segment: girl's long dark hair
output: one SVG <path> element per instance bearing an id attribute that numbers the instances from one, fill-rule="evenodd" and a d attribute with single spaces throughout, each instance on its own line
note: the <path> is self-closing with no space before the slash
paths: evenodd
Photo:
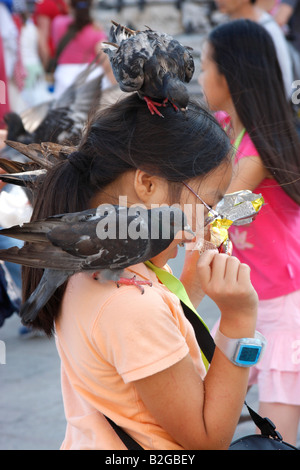
<path id="1" fill-rule="evenodd" d="M 273 41 L 268 32 L 260 25 L 249 20 L 241 20 L 233 21 L 216 27 L 210 34 L 208 40 L 212 48 L 212 57 L 218 67 L 219 72 L 225 76 L 237 114 L 250 136 L 265 166 L 285 192 L 296 202 L 300 205 L 300 143 L 296 128 L 292 110 L 286 99 L 282 75 Z"/>
<path id="2" fill-rule="evenodd" d="M 200 175 L 205 176 L 229 157 L 231 153 L 231 147 L 228 137 L 212 115 L 206 109 L 190 102 L 187 118 L 181 113 L 176 113 L 171 106 L 163 109 L 164 119 L 158 116 L 151 116 L 144 101 L 134 94 L 96 115 L 90 122 L 77 151 L 70 155 L 69 159 L 58 163 L 53 169 L 49 170 L 45 180 L 37 195 L 32 220 L 42 219 L 52 215 L 85 210 L 89 208 L 93 197 L 124 173 L 138 168 L 164 178 L 169 181 L 170 194 L 175 194 L 175 186 L 180 188 L 177 192 L 177 198 L 172 203 L 178 202 L 182 185 L 177 183 Z M 60 287 L 40 313 L 33 326 L 45 331 L 47 335 L 51 335 L 66 285 Z M 23 300 L 27 299 L 41 279 L 42 271 L 36 269 L 23 267 Z"/>
<path id="3" fill-rule="evenodd" d="M 83 28 L 88 25 L 93 23 L 90 11 L 92 2 L 92 0 L 70 0 L 70 6 L 72 7 L 74 20 L 70 24 L 65 34 L 61 39 L 57 47 L 57 55 L 59 56 L 68 43 L 72 41 Z"/>
<path id="4" fill-rule="evenodd" d="M 91 12 L 92 0 L 71 0 L 70 5 L 72 9 L 74 19 L 70 25 L 69 24 L 68 32 L 72 37 L 72 38 L 86 26 L 93 23 L 93 18 L 92 20 Z"/>

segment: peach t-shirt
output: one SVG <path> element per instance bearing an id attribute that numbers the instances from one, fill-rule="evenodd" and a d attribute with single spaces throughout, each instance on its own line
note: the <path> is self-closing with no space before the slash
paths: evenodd
<path id="1" fill-rule="evenodd" d="M 70 279 L 63 299 L 60 316 L 56 323 L 57 347 L 61 358 L 62 378 L 62 388 L 67 425 L 65 438 L 61 449 L 95 449 L 112 450 L 125 449 L 123 444 L 105 419 L 104 414 L 121 426 L 145 449 L 169 450 L 182 449 L 167 432 L 162 429 L 148 411 L 141 400 L 134 385 L 135 381 L 159 372 L 173 365 L 190 353 L 200 377 L 204 378 L 206 372 L 192 326 L 185 317 L 178 298 L 159 282 L 155 274 L 142 263 L 130 268 L 131 274 L 136 273 L 138 279 L 148 279 L 152 281 L 152 287 L 146 285 L 144 294 L 135 286 L 122 286 L 118 289 L 115 283 L 111 281 L 103 283 L 94 280 L 90 274 L 77 274 Z"/>

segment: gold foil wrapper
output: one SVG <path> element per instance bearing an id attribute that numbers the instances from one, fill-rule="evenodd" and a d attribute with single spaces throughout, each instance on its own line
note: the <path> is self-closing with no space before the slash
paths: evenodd
<path id="1" fill-rule="evenodd" d="M 202 253 L 208 249 L 218 249 L 220 252 L 232 255 L 232 242 L 230 241 L 228 231 L 231 225 L 243 225 L 251 223 L 264 204 L 264 200 L 261 194 L 257 195 L 249 190 L 242 190 L 234 193 L 226 194 L 222 200 L 217 205 L 215 209 L 219 216 L 210 223 L 210 241 L 203 240 L 198 240 L 194 249 L 195 249 Z M 207 217 L 211 217 L 209 213 Z"/>
<path id="2" fill-rule="evenodd" d="M 228 230 L 231 225 L 232 225 L 232 221 L 231 221 L 227 219 L 215 219 L 210 225 L 210 240 L 214 245 L 218 247 L 228 239 Z"/>
<path id="3" fill-rule="evenodd" d="M 264 204 L 264 200 L 261 194 L 257 194 L 253 193 L 249 190 L 243 190 L 228 194 L 227 193 L 224 197 L 217 205 L 215 209 L 220 215 L 221 220 L 227 220 L 231 221 L 233 225 L 244 225 L 252 222 L 253 219 L 257 214 L 263 205 Z"/>

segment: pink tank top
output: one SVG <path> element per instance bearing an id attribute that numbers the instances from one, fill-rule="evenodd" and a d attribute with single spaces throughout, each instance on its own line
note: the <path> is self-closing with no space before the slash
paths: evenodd
<path id="1" fill-rule="evenodd" d="M 83 64 L 90 63 L 95 58 L 96 50 L 96 45 L 106 39 L 106 34 L 101 30 L 91 24 L 84 27 L 66 46 L 62 52 L 58 60 L 58 64 Z M 58 16 L 53 20 L 52 29 L 53 41 L 56 48 L 62 38 L 66 33 L 69 26 L 73 20 L 70 16 Z"/>
<path id="2" fill-rule="evenodd" d="M 244 263 L 248 264 L 251 269 L 251 280 L 261 300 L 279 297 L 300 289 L 300 206 L 289 197 L 274 179 L 265 178 L 253 192 L 263 194 L 265 204 L 254 221 L 249 225 L 230 228 L 230 236 L 234 247 L 233 254 Z M 238 147 L 236 154 L 235 163 L 237 164 L 240 159 L 259 155 L 249 135 L 245 133 Z"/>

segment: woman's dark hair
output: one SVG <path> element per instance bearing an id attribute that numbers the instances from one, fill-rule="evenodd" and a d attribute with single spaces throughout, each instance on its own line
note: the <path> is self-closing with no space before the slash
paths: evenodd
<path id="1" fill-rule="evenodd" d="M 180 187 L 174 202 L 178 202 L 182 185 L 178 183 L 200 175 L 204 176 L 231 157 L 231 145 L 226 134 L 209 111 L 191 102 L 186 116 L 182 113 L 176 113 L 171 106 L 164 109 L 164 119 L 158 116 L 151 116 L 145 102 L 135 94 L 116 103 L 91 120 L 77 151 L 70 155 L 68 159 L 60 162 L 52 169 L 47 172 L 47 176 L 37 196 L 33 213 L 32 220 L 42 219 L 55 214 L 69 213 L 89 209 L 92 198 L 121 175 L 131 170 L 142 169 L 153 175 L 161 176 L 170 182 L 170 194 L 174 193 L 174 186 Z M 60 287 L 39 315 L 33 326 L 44 330 L 48 335 L 52 335 L 54 320 L 58 314 L 65 286 Z M 42 271 L 23 267 L 23 299 L 27 299 L 41 279 Z"/>
<path id="2" fill-rule="evenodd" d="M 77 33 L 77 32 L 81 31 L 84 27 L 93 22 L 90 11 L 91 10 L 92 2 L 91 0 L 71 0 L 70 3 L 73 12 L 74 20 L 69 27 L 69 31 L 71 30 Z"/>
<path id="3" fill-rule="evenodd" d="M 216 62 L 219 72 L 225 76 L 237 114 L 250 136 L 265 166 L 285 192 L 296 202 L 300 205 L 300 181 L 299 177 L 300 159 L 300 142 L 296 129 L 292 110 L 286 99 L 282 75 L 273 41 L 268 32 L 260 25 L 249 20 L 242 20 L 233 21 L 216 27 L 210 34 L 208 40 L 212 48 L 212 59 Z"/>
<path id="4" fill-rule="evenodd" d="M 86 26 L 93 23 L 90 11 L 92 3 L 92 0 L 70 0 L 70 6 L 72 7 L 74 20 L 70 24 L 65 34 L 61 39 L 57 47 L 56 55 L 59 56 L 68 43 L 72 41 L 81 30 Z"/>

